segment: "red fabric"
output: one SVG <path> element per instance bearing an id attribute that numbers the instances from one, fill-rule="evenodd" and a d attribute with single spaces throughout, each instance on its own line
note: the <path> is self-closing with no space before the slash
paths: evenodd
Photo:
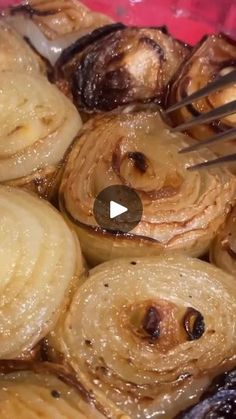
<path id="1" fill-rule="evenodd" d="M 129 24 L 146 25 L 167 25 L 172 34 L 180 39 L 190 43 L 196 43 L 205 33 L 217 32 L 221 30 L 226 31 L 236 38 L 236 1 L 234 0 L 197 0 L 83 0 L 84 3 L 91 8 L 109 15 L 115 19 Z M 0 6 L 4 7 L 10 4 L 15 4 L 20 2 L 16 0 L 0 0 Z M 182 7 L 183 12 L 178 14 Z"/>

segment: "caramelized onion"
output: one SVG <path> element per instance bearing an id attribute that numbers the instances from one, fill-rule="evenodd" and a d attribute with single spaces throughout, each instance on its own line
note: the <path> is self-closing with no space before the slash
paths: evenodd
<path id="1" fill-rule="evenodd" d="M 0 140 L 0 181 L 13 185 L 24 186 L 29 189 L 33 190 L 44 196 L 49 197 L 53 194 L 57 184 L 57 175 L 66 151 L 81 127 L 81 119 L 73 104 L 54 86 L 43 77 L 24 73 L 7 71 L 0 73 L 0 123 L 1 127 Z"/>
<path id="2" fill-rule="evenodd" d="M 191 55 L 183 64 L 178 72 L 176 77 L 170 87 L 170 92 L 167 104 L 171 105 L 200 89 L 218 77 L 236 69 L 236 42 L 225 35 L 221 34 L 219 35 L 212 35 L 204 38 L 194 49 Z M 192 117 L 199 115 L 232 101 L 236 99 L 236 84 L 235 84 L 214 93 L 203 99 L 195 101 L 191 104 L 176 111 L 171 114 L 174 124 L 185 122 Z M 236 114 L 233 114 L 212 123 L 197 125 L 187 130 L 188 133 L 198 140 L 209 138 L 213 135 L 224 131 L 236 126 Z M 220 145 L 214 146 L 214 150 L 219 154 L 228 154 L 230 149 L 232 153 L 235 146 L 236 142 L 232 141 L 229 143 L 220 143 Z"/>
<path id="3" fill-rule="evenodd" d="M 106 417 L 95 408 L 92 396 L 78 383 L 71 373 L 59 365 L 47 363 L 42 364 L 17 361 L 0 361 L 0 371 L 5 373 L 0 375 L 0 414 L 1 418 L 22 419 L 37 417 L 42 417 L 46 419 L 58 418 L 75 419 L 101 419 Z"/>
<path id="4" fill-rule="evenodd" d="M 48 39 L 55 39 L 71 33 L 80 31 L 83 32 L 87 32 L 111 22 L 110 18 L 102 14 L 93 11 L 88 8 L 82 3 L 76 0 L 29 0 L 20 6 L 12 7 L 10 10 L 10 15 L 15 16 L 24 15 L 37 24 L 40 29 Z"/>
<path id="5" fill-rule="evenodd" d="M 173 134 L 162 120 L 157 110 L 148 109 L 136 110 L 127 110 L 119 114 L 108 113 L 104 116 L 98 116 L 86 124 L 77 142 L 75 142 L 67 162 L 60 189 L 60 201 L 61 209 L 66 217 L 75 226 L 85 254 L 91 263 L 95 263 L 121 256 L 160 254 L 164 250 L 178 250 L 193 255 L 200 255 L 205 252 L 219 227 L 224 221 L 235 194 L 235 178 L 224 168 L 207 171 L 187 171 L 188 165 L 213 157 L 209 151 L 204 151 L 201 155 L 196 153 L 191 158 L 177 152 L 189 140 L 184 134 Z M 95 199 L 102 190 L 111 185 L 126 185 L 137 191 L 143 203 L 143 217 L 139 224 L 128 234 L 119 234 L 100 228 L 94 218 L 93 209 Z"/>
<path id="6" fill-rule="evenodd" d="M 84 46 L 83 38 L 76 43 L 74 47 L 64 51 L 57 64 L 61 78 L 65 78 L 69 84 L 77 107 L 90 111 L 109 111 L 120 105 L 143 101 L 162 100 L 166 86 L 177 69 L 189 53 L 188 47 L 175 40 L 160 28 L 125 28 L 118 30 L 114 24 L 114 31 L 107 35 L 106 30 L 101 38 L 101 30 L 97 40 L 92 32 L 90 45 Z"/>
<path id="7" fill-rule="evenodd" d="M 45 67 L 42 62 L 37 55 L 32 50 L 24 40 L 20 37 L 16 31 L 4 22 L 0 20 L 0 42 L 1 46 L 0 53 L 0 71 L 12 70 L 14 67 L 14 71 L 21 71 L 29 73 L 45 73 Z"/>
<path id="8" fill-rule="evenodd" d="M 0 313 L 0 358 L 11 359 L 20 356 L 22 352 L 30 351 L 53 327 L 61 311 L 67 305 L 70 290 L 76 280 L 76 275 L 83 271 L 82 261 L 79 244 L 59 213 L 47 202 L 20 189 L 0 186 L 0 216 L 1 220 L 0 237 L 0 285 L 1 291 L 0 304 L 1 308 Z"/>
<path id="9" fill-rule="evenodd" d="M 6 18 L 6 22 L 14 28 L 22 37 L 26 38 L 38 53 L 49 61 L 51 65 L 54 65 L 59 58 L 64 49 L 65 49 L 92 30 L 84 31 L 78 31 L 71 33 L 65 35 L 59 38 L 54 39 L 50 41 L 44 34 L 37 24 L 30 19 L 22 15 L 18 15 Z"/>
<path id="10" fill-rule="evenodd" d="M 227 369 L 232 362 L 236 363 L 236 338 L 234 326 L 236 319 L 236 291 L 233 277 L 205 262 L 178 255 L 131 259 L 125 258 L 107 262 L 91 270 L 89 277 L 76 293 L 68 310 L 60 319 L 56 327 L 49 338 L 49 344 L 59 353 L 63 355 L 65 362 L 72 366 L 85 388 L 92 390 L 98 401 L 113 402 L 133 418 L 172 418 L 175 413 L 197 401 L 203 390 L 213 375 L 217 374 L 223 367 Z M 189 341 L 183 326 L 183 319 L 189 307 L 196 310 L 204 318 L 205 328 L 200 338 Z"/>
<path id="11" fill-rule="evenodd" d="M 221 228 L 212 244 L 210 251 L 210 257 L 212 262 L 216 265 L 235 276 L 236 274 L 236 207 L 234 207 L 227 219 L 225 225 Z"/>
<path id="12" fill-rule="evenodd" d="M 53 66 L 56 62 L 63 50 L 88 33 L 92 32 L 96 28 L 102 26 L 111 21 L 108 17 L 102 15 L 91 11 L 77 0 L 52 0 L 48 1 L 36 0 L 32 0 L 24 4 L 12 8 L 4 13 L 6 21 L 12 25 L 22 36 L 28 39 L 30 43 L 40 55 L 47 59 Z"/>

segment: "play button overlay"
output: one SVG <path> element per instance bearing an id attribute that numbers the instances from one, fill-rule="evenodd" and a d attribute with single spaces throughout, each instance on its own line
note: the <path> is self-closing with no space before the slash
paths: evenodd
<path id="1" fill-rule="evenodd" d="M 125 233 L 131 232 L 139 223 L 142 217 L 143 208 L 141 200 L 138 194 L 133 189 L 126 186 L 119 185 L 115 185 L 106 188 L 99 193 L 95 200 L 93 211 L 96 221 L 101 228 L 109 231 Z"/>
<path id="2" fill-rule="evenodd" d="M 111 219 L 116 218 L 116 217 L 125 213 L 128 211 L 128 208 L 125 207 L 117 203 L 118 202 L 111 201 L 110 204 L 110 217 Z"/>

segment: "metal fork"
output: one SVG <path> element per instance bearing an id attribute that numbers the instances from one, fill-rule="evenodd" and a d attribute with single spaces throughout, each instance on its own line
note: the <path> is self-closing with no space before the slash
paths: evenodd
<path id="1" fill-rule="evenodd" d="M 232 84 L 236 83 L 236 70 L 234 70 L 229 73 L 216 79 L 216 80 L 210 83 L 206 86 L 165 110 L 165 113 L 168 114 L 180 108 L 190 104 L 194 101 L 205 97 L 214 92 Z M 236 113 L 236 99 L 215 109 L 193 118 L 184 123 L 173 128 L 171 132 L 180 132 L 185 130 L 198 124 L 208 123 L 226 116 Z M 194 145 L 189 146 L 180 150 L 179 153 L 187 153 L 201 149 L 217 143 L 236 139 L 236 127 L 211 137 L 204 141 L 201 141 Z M 197 170 L 209 167 L 232 162 L 236 161 L 236 153 L 228 155 L 211 160 L 188 167 L 188 170 Z"/>

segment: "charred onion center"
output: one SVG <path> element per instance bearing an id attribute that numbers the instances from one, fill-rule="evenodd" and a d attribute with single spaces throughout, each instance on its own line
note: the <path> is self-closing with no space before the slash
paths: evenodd
<path id="1" fill-rule="evenodd" d="M 144 343 L 150 345 L 155 345 L 158 351 L 165 353 L 164 352 L 186 341 L 186 337 L 183 333 L 182 326 L 180 321 L 181 317 L 182 309 L 177 308 L 174 304 L 165 300 L 159 299 L 156 301 L 149 300 L 138 303 L 130 307 L 127 307 L 124 313 L 122 314 L 124 327 L 129 329 L 134 337 L 138 338 L 138 342 L 142 341 Z"/>
<path id="2" fill-rule="evenodd" d="M 159 167 L 153 159 L 153 161 L 142 151 L 134 150 L 136 151 L 126 151 L 125 139 L 121 139 L 112 154 L 112 168 L 116 174 L 120 179 L 122 183 L 144 193 L 153 199 L 161 199 L 167 197 L 171 197 L 178 194 L 184 180 L 182 175 L 178 172 L 178 168 L 174 168 L 171 173 L 170 169 L 167 173 L 162 164 Z"/>
<path id="3" fill-rule="evenodd" d="M 151 306 L 147 310 L 143 320 L 143 330 L 150 336 L 151 340 L 155 340 L 159 338 L 160 332 L 160 325 L 161 319 L 159 313 L 156 308 Z"/>
<path id="4" fill-rule="evenodd" d="M 129 152 L 128 154 L 128 158 L 132 161 L 134 166 L 140 173 L 144 173 L 147 171 L 148 167 L 148 163 L 146 158 L 144 154 L 140 152 Z"/>
<path id="5" fill-rule="evenodd" d="M 201 313 L 195 309 L 190 307 L 189 307 L 186 312 L 183 320 L 184 324 L 185 331 L 187 332 L 188 338 L 190 340 L 196 340 L 201 338 L 205 331 L 205 326 L 204 319 Z"/>
<path id="6" fill-rule="evenodd" d="M 133 332 L 138 336 L 143 339 L 147 339 L 154 343 L 159 337 L 161 333 L 161 325 L 162 315 L 155 305 L 148 305 L 146 306 L 141 304 L 139 307 L 134 307 L 131 312 L 130 319 L 130 325 Z"/>

